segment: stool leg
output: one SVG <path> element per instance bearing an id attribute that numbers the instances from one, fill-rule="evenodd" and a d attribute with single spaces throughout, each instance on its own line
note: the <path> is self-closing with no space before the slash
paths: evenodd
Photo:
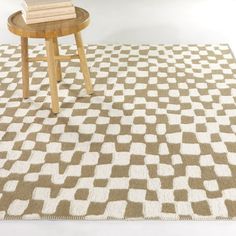
<path id="1" fill-rule="evenodd" d="M 56 72 L 55 72 L 56 74 L 57 82 L 60 82 L 62 79 L 61 71 L 61 67 L 60 60 L 56 60 L 55 63 L 55 68 Z M 53 39 L 54 43 L 54 48 L 55 56 L 59 56 L 59 49 L 58 42 L 57 38 L 55 38 Z"/>
<path id="2" fill-rule="evenodd" d="M 88 69 L 86 57 L 84 48 L 82 40 L 80 33 L 81 32 L 79 32 L 75 34 L 75 39 L 77 46 L 77 48 L 80 59 L 81 70 L 83 74 L 85 83 L 85 86 L 88 94 L 92 94 L 93 93 L 93 89 L 90 77 L 89 69 Z"/>
<path id="3" fill-rule="evenodd" d="M 29 70 L 28 53 L 28 38 L 22 37 L 21 37 L 21 51 L 22 65 L 22 69 L 23 87 L 23 98 L 28 98 L 29 96 Z"/>
<path id="4" fill-rule="evenodd" d="M 48 72 L 49 76 L 50 88 L 52 104 L 52 109 L 53 113 L 58 113 L 59 111 L 59 102 L 57 89 L 57 85 L 55 69 L 55 54 L 54 47 L 55 49 L 54 43 L 54 39 L 50 38 L 51 39 L 46 39 L 46 46 L 48 65 Z"/>

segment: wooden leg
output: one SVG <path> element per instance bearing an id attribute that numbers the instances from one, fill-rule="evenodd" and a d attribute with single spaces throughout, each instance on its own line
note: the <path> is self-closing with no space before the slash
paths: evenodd
<path id="1" fill-rule="evenodd" d="M 57 83 L 55 69 L 55 52 L 54 47 L 55 49 L 54 43 L 54 39 L 52 38 L 48 39 L 46 39 L 46 46 L 48 65 L 48 72 L 49 76 L 50 88 L 52 104 L 52 109 L 53 113 L 58 113 L 59 111 L 59 103 L 57 87 Z"/>
<path id="2" fill-rule="evenodd" d="M 21 53 L 22 65 L 22 69 L 23 87 L 23 98 L 28 98 L 29 96 L 29 70 L 28 53 L 28 38 L 22 37 L 21 38 Z"/>
<path id="3" fill-rule="evenodd" d="M 55 63 L 55 68 L 56 72 L 55 72 L 56 74 L 57 82 L 60 82 L 62 79 L 61 71 L 61 67 L 60 60 L 56 60 Z M 58 42 L 57 38 L 55 38 L 53 39 L 54 43 L 54 48 L 55 56 L 59 56 L 59 49 Z"/>
<path id="4" fill-rule="evenodd" d="M 90 77 L 89 69 L 88 69 L 86 57 L 82 40 L 80 33 L 81 32 L 79 32 L 75 34 L 75 39 L 77 46 L 78 52 L 80 59 L 80 63 L 82 72 L 84 77 L 85 85 L 86 89 L 88 94 L 92 94 L 93 93 L 93 89 Z"/>

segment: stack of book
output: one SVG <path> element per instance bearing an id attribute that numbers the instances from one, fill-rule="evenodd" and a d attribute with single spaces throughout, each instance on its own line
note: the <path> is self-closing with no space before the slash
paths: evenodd
<path id="1" fill-rule="evenodd" d="M 45 22 L 61 20 L 70 19 L 75 18 L 76 16 L 75 8 L 72 3 L 71 0 L 23 0 L 22 5 L 22 15 L 27 25 L 28 24 L 41 23 Z"/>

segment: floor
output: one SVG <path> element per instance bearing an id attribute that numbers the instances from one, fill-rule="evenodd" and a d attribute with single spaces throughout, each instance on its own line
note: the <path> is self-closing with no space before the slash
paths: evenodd
<path id="1" fill-rule="evenodd" d="M 212 235 L 216 236 L 229 235 L 233 235 L 233 231 L 235 234 L 235 222 L 226 221 L 222 222 L 217 221 L 199 222 L 194 221 L 182 222 L 174 221 L 170 222 L 164 221 L 93 221 L 59 221 L 53 222 L 44 221 L 36 222 L 32 221 L 10 222 L 0 222 L 1 235 L 5 235 L 14 236 L 17 231 L 17 236 L 31 236 L 29 235 L 39 236 L 43 235 L 46 236 L 50 235 L 51 236 L 90 236 L 90 235 L 97 236 L 120 236 L 121 234 L 126 236 L 141 236 L 145 235 L 152 236 L 160 235 L 167 236 L 187 236 Z"/>
<path id="2" fill-rule="evenodd" d="M 91 24 L 83 33 L 85 43 L 131 43 L 135 44 L 151 43 L 155 44 L 160 43 L 227 43 L 236 50 L 236 35 L 235 26 L 236 16 L 235 12 L 236 4 L 236 0 L 226 0 L 222 1 L 208 0 L 145 0 L 147 1 L 139 0 L 101 0 L 97 1 L 91 0 L 73 0 L 74 3 L 88 10 L 91 15 Z M 11 0 L 11 4 L 5 5 L 4 1 L 0 1 L 0 14 L 3 19 L 0 23 L 0 29 L 4 37 L 0 37 L 0 43 L 19 43 L 19 38 L 8 32 L 6 22 L 9 15 L 20 8 L 20 0 Z M 60 41 L 64 43 L 73 43 L 73 37 L 65 37 Z"/>
<path id="3" fill-rule="evenodd" d="M 185 0 L 150 0 L 146 1 L 140 0 L 102 0 L 98 1 L 88 0 L 76 0 L 75 2 L 88 9 L 92 14 L 92 25 L 85 33 L 85 41 L 89 43 L 208 43 L 227 42 L 236 51 L 236 31 L 232 31 L 236 17 L 235 12 L 236 0 L 230 0 L 219 1 L 211 0 L 197 0 L 193 1 Z M 215 236 L 223 235 L 231 235 L 235 230 L 235 222 L 221 222 L 217 221 L 205 222 L 163 222 L 156 221 L 120 222 L 80 222 L 82 221 L 70 222 L 40 222 L 0 222 L 1 235 L 15 235 L 17 231 L 17 236 L 40 235 L 60 236 L 69 235 L 91 235 L 95 236 L 118 235 L 131 235 L 140 236 L 145 234 L 150 236 L 159 234 L 167 236 L 171 235 L 180 236 L 191 235 L 192 236 L 199 235 L 206 235 L 211 234 Z M 11 4 L 1 6 L 5 1 L 0 2 L 0 12 L 4 19 L 0 24 L 0 29 L 4 34 L 4 38 L 0 38 L 0 43 L 18 43 L 19 39 L 7 32 L 6 23 L 7 16 L 13 11 L 18 9 L 20 1 L 16 0 L 11 0 Z M 72 39 L 63 39 L 62 42 L 70 43 Z"/>

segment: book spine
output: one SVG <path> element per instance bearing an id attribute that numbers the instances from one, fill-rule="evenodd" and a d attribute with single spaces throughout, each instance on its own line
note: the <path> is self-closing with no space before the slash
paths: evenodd
<path id="1" fill-rule="evenodd" d="M 54 16 L 61 15 L 75 14 L 75 8 L 73 7 L 60 7 L 62 8 L 50 9 L 46 10 L 32 11 L 27 11 L 23 10 L 24 14 L 25 14 L 26 18 L 38 18 Z"/>
<path id="2" fill-rule="evenodd" d="M 36 18 L 32 19 L 27 19 L 24 15 L 23 13 L 23 17 L 26 23 L 26 24 L 30 24 L 41 23 L 47 22 L 60 20 L 71 19 L 76 18 L 76 14 L 61 15 L 57 16 L 49 17 Z"/>

